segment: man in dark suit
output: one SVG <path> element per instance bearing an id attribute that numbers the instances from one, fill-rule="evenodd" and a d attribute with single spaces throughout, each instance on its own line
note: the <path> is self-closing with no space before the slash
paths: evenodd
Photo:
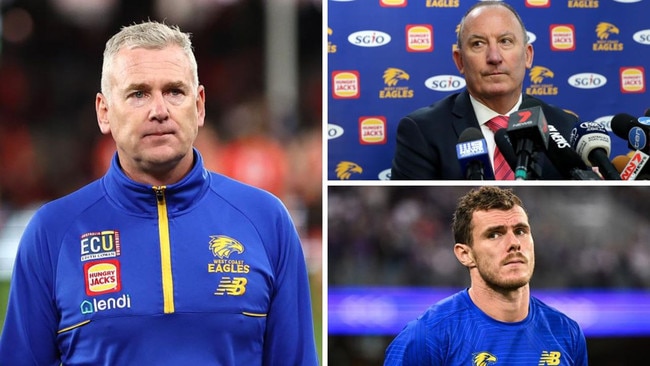
<path id="1" fill-rule="evenodd" d="M 527 69 L 531 68 L 533 60 L 533 47 L 527 40 L 527 34 L 522 20 L 515 10 L 503 1 L 481 1 L 472 6 L 461 20 L 456 49 L 452 52 L 454 61 L 466 81 L 466 90 L 449 96 L 431 105 L 417 110 L 402 118 L 397 128 L 397 145 L 392 164 L 391 180 L 416 179 L 422 180 L 439 179 L 466 179 L 456 156 L 456 145 L 462 132 L 469 127 L 480 129 L 488 144 L 491 160 L 496 156 L 494 134 L 487 123 L 497 116 L 508 116 L 519 108 L 523 101 L 531 103 L 531 99 L 541 106 L 548 123 L 552 125 L 568 140 L 572 128 L 577 121 L 577 117 L 531 96 L 522 93 L 523 81 Z M 542 154 L 538 154 L 542 174 L 540 179 L 565 179 Z"/>

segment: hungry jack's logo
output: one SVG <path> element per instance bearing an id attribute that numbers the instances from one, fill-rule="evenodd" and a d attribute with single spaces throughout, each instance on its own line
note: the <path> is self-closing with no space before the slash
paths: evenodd
<path id="1" fill-rule="evenodd" d="M 360 96 L 360 87 L 359 72 L 355 70 L 349 71 L 336 71 L 332 72 L 332 83 L 331 83 L 333 98 L 336 99 L 358 99 Z"/>
<path id="2" fill-rule="evenodd" d="M 109 293 L 121 291 L 121 281 L 120 264 L 118 260 L 112 259 L 107 260 L 96 262 L 89 262 L 84 265 L 85 284 L 86 294 L 89 296 L 94 296 Z"/>
<path id="3" fill-rule="evenodd" d="M 639 66 L 635 67 L 620 67 L 620 83 L 622 93 L 645 93 L 646 89 L 645 82 L 645 71 L 643 67 Z"/>
<path id="4" fill-rule="evenodd" d="M 429 24 L 424 24 L 418 25 L 410 24 L 405 27 L 407 53 L 408 52 L 432 52 L 434 48 L 433 27 Z"/>
<path id="5" fill-rule="evenodd" d="M 576 47 L 575 40 L 575 30 L 574 25 L 570 24 L 552 24 L 549 26 L 550 40 L 551 44 L 550 46 L 552 51 L 574 51 Z"/>

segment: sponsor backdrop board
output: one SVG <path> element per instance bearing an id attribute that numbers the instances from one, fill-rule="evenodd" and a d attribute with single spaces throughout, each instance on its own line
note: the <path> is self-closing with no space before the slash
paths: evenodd
<path id="1" fill-rule="evenodd" d="M 475 0 L 329 0 L 327 4 L 328 154 L 328 180 L 389 180 L 397 126 L 400 119 L 410 112 L 464 88 L 465 82 L 453 63 L 452 54 L 459 20 Z M 610 158 L 630 152 L 627 141 L 613 134 L 608 126 L 612 116 L 622 112 L 641 117 L 650 106 L 647 88 L 650 67 L 650 24 L 647 20 L 650 13 L 650 0 L 513 0 L 508 1 L 522 16 L 535 51 L 533 66 L 524 80 L 524 91 L 579 115 L 580 121 L 599 121 L 608 128 L 612 142 Z"/>

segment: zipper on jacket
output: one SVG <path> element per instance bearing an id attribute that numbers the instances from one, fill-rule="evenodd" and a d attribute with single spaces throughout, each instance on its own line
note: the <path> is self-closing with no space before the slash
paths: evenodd
<path id="1" fill-rule="evenodd" d="M 166 201 L 165 196 L 165 186 L 154 186 L 153 188 L 155 192 L 157 202 L 159 235 L 161 262 L 161 271 L 164 313 L 174 313 L 174 295 L 171 260 L 171 252 L 169 234 L 169 230 Z"/>

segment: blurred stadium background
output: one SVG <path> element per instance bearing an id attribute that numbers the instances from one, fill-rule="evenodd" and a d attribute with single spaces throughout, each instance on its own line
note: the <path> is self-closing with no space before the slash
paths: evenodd
<path id="1" fill-rule="evenodd" d="M 206 125 L 200 131 L 197 143 L 209 168 L 268 190 L 280 197 L 290 210 L 302 238 L 311 278 L 317 343 L 321 352 L 322 179 L 322 108 L 322 5 L 320 0 L 269 1 L 259 0 L 97 0 L 2 0 L 0 36 L 0 328 L 6 311 L 8 283 L 18 238 L 34 210 L 44 202 L 69 193 L 102 175 L 114 150 L 112 140 L 101 135 L 97 127 L 94 109 L 95 92 L 99 91 L 102 53 L 105 43 L 121 26 L 151 19 L 179 25 L 185 32 L 191 32 L 199 68 L 199 80 L 206 88 Z"/>
<path id="2" fill-rule="evenodd" d="M 385 349 L 402 327 L 440 299 L 469 286 L 469 275 L 454 257 L 451 219 L 458 198 L 473 187 L 436 186 L 432 187 L 412 186 L 329 186 L 328 191 L 328 363 L 334 365 L 382 365 Z M 587 337 L 590 366 L 644 364 L 650 339 L 650 218 L 650 188 L 638 186 L 513 186 L 514 192 L 521 197 L 528 212 L 536 247 L 536 268 L 531 283 L 532 293 L 580 322 Z"/>

